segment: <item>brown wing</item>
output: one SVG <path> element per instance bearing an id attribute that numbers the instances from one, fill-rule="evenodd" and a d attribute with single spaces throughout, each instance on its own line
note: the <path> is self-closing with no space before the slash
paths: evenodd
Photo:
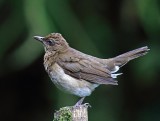
<path id="1" fill-rule="evenodd" d="M 62 57 L 58 59 L 57 63 L 64 69 L 65 73 L 69 75 L 79 79 L 83 79 L 94 83 L 103 84 L 108 84 L 117 85 L 117 81 L 111 78 L 111 74 L 109 70 L 104 67 L 103 66 L 103 65 L 94 60 L 87 60 L 83 58 L 80 58 L 65 56 L 66 57 Z"/>

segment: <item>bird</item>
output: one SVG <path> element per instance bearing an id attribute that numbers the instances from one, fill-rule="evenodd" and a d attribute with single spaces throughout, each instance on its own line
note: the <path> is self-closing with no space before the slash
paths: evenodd
<path id="1" fill-rule="evenodd" d="M 46 36 L 42 37 L 43 36 L 34 36 L 34 39 L 37 40 L 43 44 L 45 50 L 44 61 L 44 67 L 50 78 L 57 88 L 67 93 L 75 95 L 81 98 L 80 99 L 75 105 L 81 105 L 85 97 L 91 95 L 91 94 L 95 89 L 96 88 L 101 85 L 118 85 L 118 81 L 116 80 L 117 76 L 121 75 L 123 73 L 116 73 L 119 69 L 131 60 L 147 54 L 149 50 L 150 49 L 146 46 L 142 47 L 111 58 L 105 59 L 92 56 L 81 52 L 69 46 L 69 45 L 65 38 L 59 33 L 51 33 Z"/>

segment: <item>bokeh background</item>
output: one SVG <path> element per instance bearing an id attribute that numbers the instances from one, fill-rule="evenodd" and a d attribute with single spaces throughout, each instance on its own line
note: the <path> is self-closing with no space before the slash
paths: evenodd
<path id="1" fill-rule="evenodd" d="M 146 56 L 139 58 L 126 65 L 119 71 L 125 73 L 117 79 L 119 80 L 119 86 L 100 86 L 91 96 L 86 98 L 85 102 L 89 102 L 92 106 L 89 110 L 89 121 L 160 121 L 160 52 L 160 0 L 11 0 L 1 0 L 0 3 L 0 121 L 52 121 L 54 112 L 61 107 L 69 105 L 74 105 L 78 99 L 78 97 L 66 94 L 58 90 L 50 80 L 43 67 L 43 60 L 44 50 L 42 45 L 33 39 L 34 34 L 44 36 L 52 32 L 59 32 L 65 37 L 71 46 L 85 53 L 102 58 L 106 58 L 113 57 L 117 55 L 136 48 L 147 45 L 151 50 Z"/>

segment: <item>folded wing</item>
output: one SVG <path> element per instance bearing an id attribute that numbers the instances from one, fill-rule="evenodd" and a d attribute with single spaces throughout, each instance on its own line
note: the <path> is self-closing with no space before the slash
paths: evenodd
<path id="1" fill-rule="evenodd" d="M 72 58 L 68 56 L 69 57 L 63 57 L 59 58 L 59 60 L 57 62 L 64 70 L 65 73 L 75 78 L 82 79 L 93 83 L 102 84 L 106 84 L 117 85 L 117 81 L 113 79 L 109 70 L 104 67 L 101 63 L 92 60 L 88 60 L 85 58 L 76 58 L 75 56 L 73 60 Z"/>

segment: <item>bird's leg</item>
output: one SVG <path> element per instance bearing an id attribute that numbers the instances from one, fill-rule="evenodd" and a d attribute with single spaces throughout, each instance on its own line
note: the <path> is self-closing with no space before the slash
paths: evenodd
<path id="1" fill-rule="evenodd" d="M 84 97 L 82 97 L 74 106 L 76 107 L 82 104 L 84 99 L 86 98 Z"/>

